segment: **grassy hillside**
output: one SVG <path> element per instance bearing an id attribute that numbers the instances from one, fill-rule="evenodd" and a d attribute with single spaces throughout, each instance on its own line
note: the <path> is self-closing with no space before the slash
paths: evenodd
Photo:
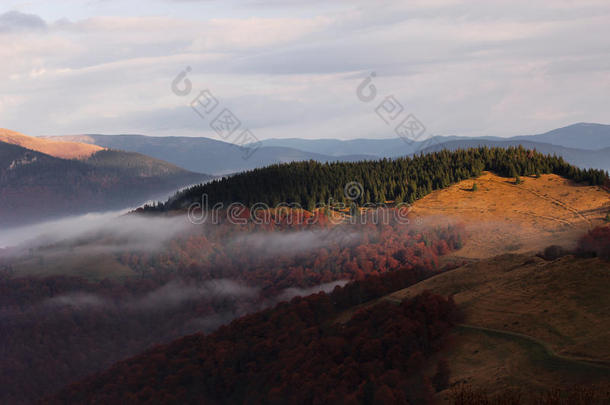
<path id="1" fill-rule="evenodd" d="M 464 246 L 456 255 L 462 258 L 473 259 L 488 258 L 504 253 L 523 253 L 542 249 L 553 244 L 573 248 L 577 239 L 591 228 L 603 223 L 605 217 L 610 211 L 610 194 L 604 188 L 575 182 L 553 174 L 523 177 L 520 184 L 515 184 L 514 178 L 506 178 L 485 171 L 480 177 L 455 184 L 445 189 L 436 191 L 412 204 L 411 214 L 421 222 L 430 225 L 446 226 L 451 223 L 464 223 L 468 237 L 464 239 Z M 478 190 L 473 191 L 475 183 Z"/>
<path id="2" fill-rule="evenodd" d="M 27 136 L 14 131 L 0 128 L 0 142 L 2 142 L 18 146 L 31 150 L 39 152 L 52 156 L 64 159 L 82 159 L 87 158 L 95 153 L 104 149 L 103 147 L 86 143 L 40 138 Z"/>
<path id="3" fill-rule="evenodd" d="M 538 390 L 580 383 L 603 382 L 610 383 L 610 348 L 607 343 L 610 337 L 607 326 L 610 322 L 610 299 L 607 294 L 610 283 L 610 264 L 597 258 L 580 258 L 568 255 L 553 261 L 526 255 L 507 255 L 475 263 L 439 275 L 387 296 L 385 300 L 398 302 L 427 290 L 445 296 L 452 296 L 465 317 L 457 333 L 455 347 L 449 351 L 448 358 L 452 371 L 451 382 L 467 382 L 494 395 L 511 388 L 515 389 Z"/>

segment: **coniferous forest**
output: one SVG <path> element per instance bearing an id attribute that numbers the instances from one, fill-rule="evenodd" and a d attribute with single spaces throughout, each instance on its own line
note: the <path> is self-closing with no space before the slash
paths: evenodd
<path id="1" fill-rule="evenodd" d="M 265 168 L 257 169 L 190 188 L 170 198 L 166 203 L 143 208 L 145 212 L 166 211 L 184 208 L 195 202 L 200 202 L 203 194 L 207 195 L 211 206 L 218 203 L 228 204 L 239 202 L 249 207 L 259 202 L 274 207 L 281 203 L 296 204 L 310 211 L 319 205 L 346 201 L 344 187 L 351 182 L 358 182 L 362 187 L 362 194 L 349 202 L 359 205 L 381 204 L 387 201 L 411 203 L 435 190 L 441 189 L 460 181 L 478 176 L 484 171 L 491 171 L 504 177 L 530 176 L 544 174 L 556 174 L 575 181 L 596 185 L 602 185 L 608 182 L 608 173 L 601 170 L 577 168 L 565 162 L 561 157 L 545 155 L 522 147 L 505 149 L 481 147 L 450 152 L 446 150 L 434 153 L 390 160 L 386 159 L 376 161 L 321 163 L 312 161 L 273 165 Z"/>

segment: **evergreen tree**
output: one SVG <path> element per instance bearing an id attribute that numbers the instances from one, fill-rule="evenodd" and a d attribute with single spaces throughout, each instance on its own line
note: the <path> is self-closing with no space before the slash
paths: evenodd
<path id="1" fill-rule="evenodd" d="M 248 207 L 260 201 L 274 207 L 281 202 L 302 204 L 305 209 L 321 203 L 327 204 L 332 199 L 333 204 L 346 201 L 343 188 L 350 182 L 355 181 L 363 185 L 364 193 L 356 202 L 359 206 L 365 203 L 382 203 L 388 200 L 403 201 L 411 203 L 433 191 L 479 175 L 485 170 L 494 172 L 502 176 L 514 178 L 517 185 L 525 171 L 541 174 L 555 174 L 580 182 L 586 182 L 591 185 L 602 185 L 609 181 L 607 173 L 599 170 L 583 170 L 570 165 L 557 156 L 547 156 L 520 148 L 487 148 L 483 147 L 450 152 L 445 150 L 430 154 L 392 160 L 386 159 L 377 161 L 320 163 L 315 161 L 278 164 L 238 174 L 187 189 L 170 198 L 166 203 L 145 207 L 141 211 L 164 211 L 185 209 L 194 202 L 200 201 L 203 194 L 208 195 L 210 207 L 221 202 L 225 207 L 234 202 L 241 202 Z"/>

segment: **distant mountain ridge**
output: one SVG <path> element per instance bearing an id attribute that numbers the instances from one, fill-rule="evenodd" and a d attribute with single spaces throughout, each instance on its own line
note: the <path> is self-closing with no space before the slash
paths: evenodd
<path id="1" fill-rule="evenodd" d="M 376 156 L 369 154 L 355 154 L 343 156 L 335 156 L 304 151 L 288 147 L 262 147 L 255 151 L 249 158 L 245 159 L 241 150 L 233 144 L 202 137 L 156 137 L 140 135 L 111 135 L 90 134 L 54 137 L 50 139 L 57 139 L 91 143 L 106 148 L 116 149 L 140 153 L 170 162 L 191 171 L 221 175 L 262 167 L 277 163 L 286 163 L 297 161 L 315 160 L 320 162 L 341 161 L 353 161 L 375 159 Z"/>
<path id="2" fill-rule="evenodd" d="M 211 178 L 211 176 L 187 171 L 169 163 L 136 153 L 108 150 L 101 148 L 87 157 L 81 155 L 81 159 L 63 159 L 23 147 L 12 143 L 0 142 L 0 226 L 17 226 L 49 219 L 89 212 L 122 209 L 141 204 L 151 198 L 155 198 L 185 186 L 200 183 Z M 82 148 L 77 144 L 64 143 L 72 152 L 86 150 L 89 145 Z M 37 139 L 28 140 L 27 136 L 19 134 L 19 139 L 35 144 Z"/>
<path id="3" fill-rule="evenodd" d="M 297 161 L 315 160 L 321 162 L 371 160 L 401 157 L 428 150 L 438 150 L 440 144 L 453 148 L 457 145 L 472 146 L 484 145 L 507 147 L 521 144 L 529 148 L 535 148 L 543 153 L 556 154 L 565 158 L 569 163 L 585 168 L 589 167 L 610 170 L 610 155 L 606 148 L 610 148 L 610 125 L 579 123 L 542 134 L 507 138 L 488 136 L 478 138 L 454 136 L 438 136 L 419 142 L 409 142 L 400 138 L 343 140 L 335 139 L 303 139 L 295 138 L 262 140 L 262 146 L 248 159 L 243 159 L 241 151 L 232 144 L 203 137 L 156 137 L 140 135 L 81 135 L 50 137 L 57 140 L 84 142 L 107 148 L 117 149 L 141 153 L 164 160 L 193 171 L 218 174 L 227 174 L 266 166 L 277 163 L 286 163 Z"/>
<path id="4" fill-rule="evenodd" d="M 509 137 L 509 140 L 529 140 L 537 142 L 554 144 L 555 145 L 578 149 L 595 150 L 610 148 L 610 125 L 606 125 L 593 123 L 579 123 L 553 130 L 539 135 Z"/>
<path id="5" fill-rule="evenodd" d="M 270 139 L 262 141 L 264 146 L 279 146 L 296 148 L 307 151 L 337 155 L 366 153 L 382 157 L 389 157 L 402 156 L 416 152 L 429 147 L 431 143 L 437 144 L 454 141 L 477 140 L 488 140 L 505 142 L 524 141 L 543 143 L 575 149 L 588 150 L 598 150 L 610 147 L 610 125 L 587 123 L 578 123 L 569 126 L 552 130 L 542 134 L 532 135 L 524 135 L 504 138 L 492 136 L 475 137 L 461 136 L 435 136 L 431 139 L 420 141 L 408 141 L 398 138 L 341 140 L 337 139 L 301 139 L 297 138 L 277 139 Z"/>

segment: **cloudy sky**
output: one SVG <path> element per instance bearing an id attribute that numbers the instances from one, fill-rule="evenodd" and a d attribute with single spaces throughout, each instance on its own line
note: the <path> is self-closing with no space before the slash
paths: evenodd
<path id="1" fill-rule="evenodd" d="M 24 1 L 2 0 L 0 10 L 0 126 L 32 135 L 96 133 L 137 133 L 155 135 L 217 136 L 188 105 L 205 89 L 217 98 L 220 108 L 228 108 L 260 139 L 283 137 L 327 138 L 392 137 L 392 128 L 377 116 L 374 108 L 390 95 L 425 124 L 429 134 L 502 136 L 537 133 L 578 122 L 610 123 L 610 4 L 608 0 L 487 1 L 433 0 L 400 1 L 298 0 L 38 0 Z M 366 103 L 357 97 L 357 87 L 372 72 L 377 73 L 372 83 L 378 93 L 375 99 Z M 172 81 L 189 66 L 190 93 L 181 96 L 172 91 Z"/>

